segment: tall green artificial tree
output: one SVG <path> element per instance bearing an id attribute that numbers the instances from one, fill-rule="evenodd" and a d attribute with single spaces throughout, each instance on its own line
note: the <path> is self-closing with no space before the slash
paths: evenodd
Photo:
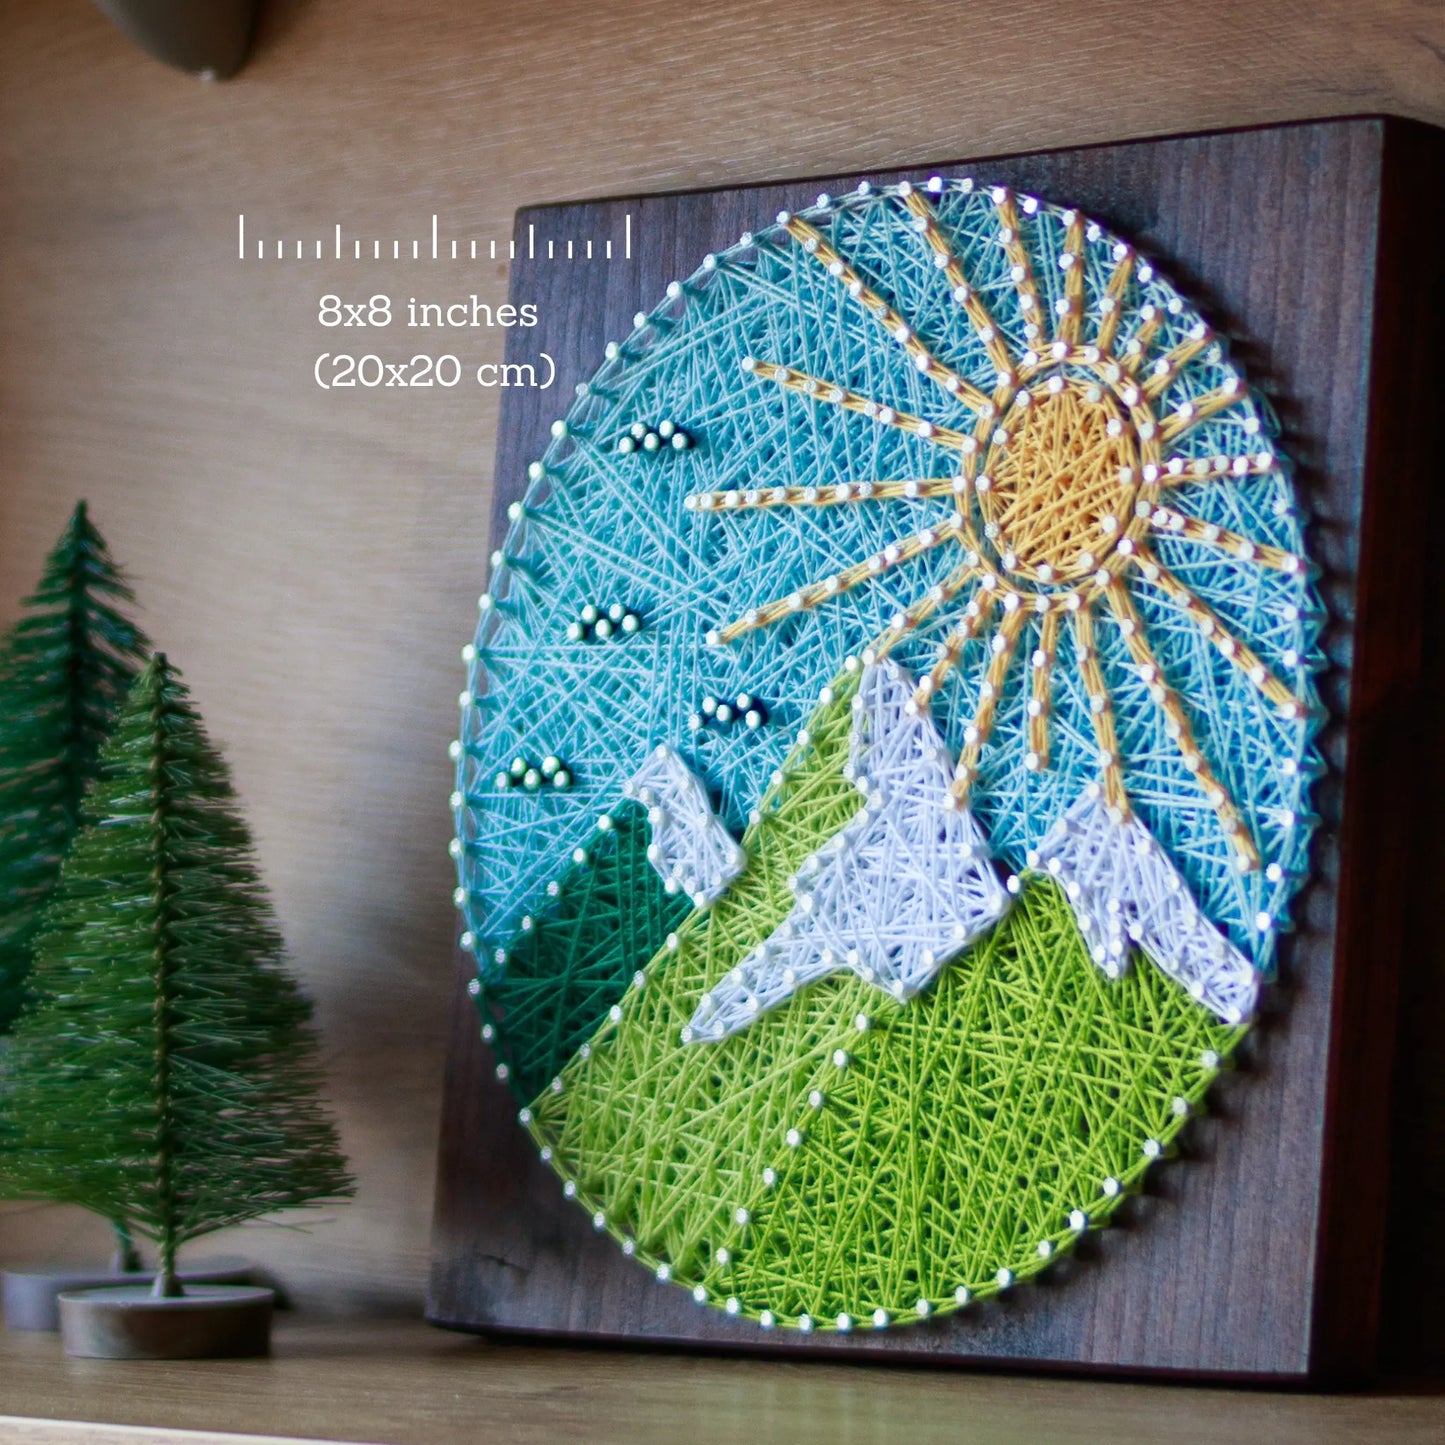
<path id="1" fill-rule="evenodd" d="M 15 1137 L 2 1167 L 12 1193 L 73 1202 L 130 1225 L 156 1242 L 159 1260 L 156 1294 L 177 1294 L 176 1248 L 193 1237 L 264 1214 L 351 1193 L 352 1186 L 333 1126 L 319 1099 L 321 1072 L 308 1004 L 283 968 L 283 946 L 225 764 L 209 741 L 176 670 L 158 655 L 137 679 L 102 755 L 99 774 L 36 948 L 33 1002 L 15 1025 L 2 1098 Z"/>
<path id="2" fill-rule="evenodd" d="M 0 644 L 0 1035 L 8 1031 L 25 1000 L 36 931 L 79 821 L 83 795 L 95 776 L 99 751 L 150 647 L 143 635 L 118 609 L 133 598 L 99 531 L 90 523 L 85 502 L 80 501 L 46 562 L 36 591 L 25 602 L 25 613 Z"/>

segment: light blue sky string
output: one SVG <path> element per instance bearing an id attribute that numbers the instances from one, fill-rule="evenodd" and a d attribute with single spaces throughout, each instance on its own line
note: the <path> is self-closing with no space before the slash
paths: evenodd
<path id="1" fill-rule="evenodd" d="M 462 721 L 456 818 L 463 908 L 484 976 L 498 967 L 507 943 L 654 745 L 670 742 L 707 783 L 727 825 L 738 834 L 826 684 L 908 604 L 960 564 L 958 546 L 943 546 L 835 600 L 716 649 L 703 642 L 707 630 L 869 555 L 953 510 L 950 498 L 724 513 L 685 510 L 684 496 L 698 491 L 953 476 L 957 453 L 746 374 L 748 355 L 786 364 L 938 423 L 973 431 L 974 415 L 942 392 L 781 227 L 771 226 L 706 263 L 667 297 L 598 369 L 548 447 L 504 543 L 478 629 Z M 1240 875 L 1216 814 L 1187 771 L 1109 610 L 1097 609 L 1097 649 L 1112 696 L 1129 799 L 1175 862 L 1207 915 L 1267 973 L 1272 967 L 1276 932 L 1256 927 L 1262 912 L 1282 927 L 1308 865 L 1310 783 L 1322 767 L 1313 744 L 1323 609 L 1307 570 L 1293 575 L 1239 560 L 1204 542 L 1157 535 L 1153 550 L 1314 711 L 1306 721 L 1287 721 L 1161 590 L 1130 571 L 1130 591 L 1167 680 L 1185 701 L 1200 746 L 1272 868 Z M 971 800 L 1004 866 L 1021 871 L 1026 853 L 1098 771 L 1098 749 L 1068 627 L 1061 628 L 1053 676 L 1052 767 L 1028 772 L 1028 655 L 1037 644 L 1037 620 L 1025 626 Z M 995 389 L 994 365 L 894 189 L 861 191 L 800 212 L 901 315 L 939 359 L 987 393 Z M 1029 344 L 993 201 L 967 181 L 950 181 L 930 200 L 962 264 L 1016 358 Z M 1302 556 L 1302 528 L 1286 463 L 1265 474 L 1189 483 L 1166 493 L 1171 508 Z M 1273 450 L 1274 423 L 1263 401 L 1244 387 L 1238 403 L 1190 430 L 1165 452 L 1201 458 Z M 1159 275 L 1135 273 L 1123 296 L 1116 354 L 1150 303 L 1164 314 L 1142 367 L 1184 339 L 1200 317 Z M 1020 230 L 1050 322 L 1065 276 L 1057 261 L 1067 228 L 1059 208 L 1041 204 Z M 977 703 L 988 633 L 970 645 L 933 708 L 955 755 Z M 1218 341 L 1179 370 L 1154 406 L 1161 417 L 1237 371 Z M 611 641 L 569 642 L 565 631 L 586 603 L 622 603 L 645 619 L 639 634 Z M 576 782 L 571 791 L 497 789 L 494 776 L 516 755 L 561 757 Z M 1084 344 L 1096 336 L 1117 238 L 1095 227 L 1085 246 Z M 900 661 L 922 674 L 971 594 L 971 587 L 894 650 Z M 746 691 L 767 703 L 768 723 L 689 728 L 705 694 L 728 699 Z M 616 443 L 633 422 L 671 419 L 696 441 L 692 450 L 619 453 Z"/>

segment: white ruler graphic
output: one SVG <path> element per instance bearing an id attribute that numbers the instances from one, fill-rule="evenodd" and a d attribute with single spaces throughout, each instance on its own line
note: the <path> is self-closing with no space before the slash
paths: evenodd
<path id="1" fill-rule="evenodd" d="M 526 241 L 520 248 L 515 238 L 503 242 L 441 237 L 437 214 L 431 216 L 429 238 L 364 239 L 345 235 L 341 223 L 336 223 L 333 236 L 325 238 L 277 239 L 262 238 L 248 239 L 245 214 L 238 214 L 238 260 L 367 260 L 382 261 L 516 259 L 520 253 L 530 259 L 614 259 L 614 239 L 583 237 L 537 241 L 534 225 L 528 224 Z M 633 241 L 633 217 L 630 211 L 624 215 L 623 236 L 615 258 L 631 260 Z"/>

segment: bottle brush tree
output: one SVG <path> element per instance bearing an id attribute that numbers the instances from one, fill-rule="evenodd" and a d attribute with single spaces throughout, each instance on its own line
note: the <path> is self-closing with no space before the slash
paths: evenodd
<path id="1" fill-rule="evenodd" d="M 99 752 L 129 688 L 149 651 L 149 642 L 120 608 L 134 598 L 81 500 L 45 562 L 37 589 L 25 600 L 23 616 L 0 642 L 0 1036 L 8 1032 L 26 999 L 35 936 L 79 821 L 83 796 L 95 776 Z M 117 1239 L 116 1268 L 137 1271 L 143 1266 L 123 1219 L 111 1220 Z M 0 1115 L 0 1150 L 7 1143 Z"/>
<path id="2" fill-rule="evenodd" d="M 23 616 L 0 644 L 0 1034 L 7 1032 L 24 1002 L 36 931 L 79 821 L 83 795 L 95 776 L 98 755 L 127 691 L 150 649 L 144 637 L 119 609 L 133 597 L 81 501 L 46 561 L 37 590 L 26 600 Z"/>
<path id="3" fill-rule="evenodd" d="M 2 1101 L 14 1135 L 3 1166 L 12 1193 L 72 1202 L 130 1224 L 158 1248 L 157 1295 L 178 1294 L 176 1249 L 191 1238 L 256 1216 L 350 1194 L 352 1186 L 333 1126 L 320 1101 L 321 1070 L 309 1006 L 283 967 L 283 946 L 225 764 L 208 739 L 177 671 L 158 655 L 139 676 L 122 708 L 35 950 L 34 999 L 14 1027 Z"/>

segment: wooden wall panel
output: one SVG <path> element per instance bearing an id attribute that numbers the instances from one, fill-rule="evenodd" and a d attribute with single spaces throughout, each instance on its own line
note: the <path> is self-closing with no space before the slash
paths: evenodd
<path id="1" fill-rule="evenodd" d="M 322 394 L 310 380 L 310 360 L 329 346 L 313 315 L 322 291 L 506 295 L 505 265 L 239 264 L 233 255 L 237 211 L 268 234 L 313 235 L 340 220 L 377 235 L 417 234 L 437 211 L 462 234 L 506 239 L 516 207 L 545 201 L 816 174 L 1319 115 L 1385 110 L 1445 123 L 1445 12 L 1423 0 L 1138 5 L 1031 0 L 791 7 L 754 1 L 682 8 L 653 1 L 456 6 L 440 0 L 267 3 L 257 56 L 234 82 L 207 87 L 136 53 L 83 0 L 11 0 L 0 14 L 0 618 L 9 617 L 75 496 L 84 494 L 140 587 L 146 626 L 182 666 L 234 764 L 297 962 L 320 1007 L 335 1098 L 362 1186 L 356 1202 L 305 1233 L 254 1228 L 228 1244 L 273 1264 L 307 1297 L 342 1307 L 419 1307 L 425 1274 L 451 940 L 447 743 L 483 560 L 496 406 L 487 392 Z M 100 1231 L 65 1210 L 8 1206 L 0 1216 L 0 1256 L 36 1260 L 104 1247 Z M 503 335 L 481 331 L 463 343 L 470 361 L 499 360 Z"/>

